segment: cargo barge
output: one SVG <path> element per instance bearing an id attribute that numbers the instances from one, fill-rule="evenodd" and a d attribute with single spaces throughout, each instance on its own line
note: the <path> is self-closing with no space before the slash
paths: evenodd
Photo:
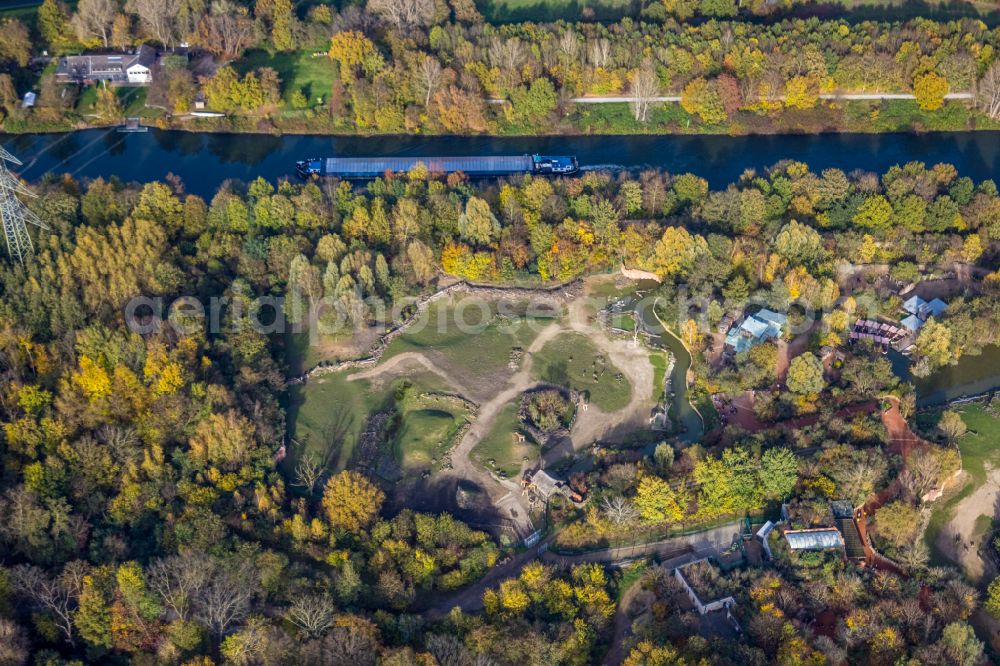
<path id="1" fill-rule="evenodd" d="M 367 157 L 313 158 L 296 162 L 296 171 L 301 178 L 316 176 L 356 179 L 375 178 L 388 172 L 397 173 L 408 173 L 420 163 L 432 174 L 444 174 L 460 172 L 470 177 L 496 177 L 520 174 L 557 175 L 569 175 L 577 172 L 579 167 L 575 156 L 556 156 L 523 155 L 519 156 L 464 156 L 442 157 Z"/>

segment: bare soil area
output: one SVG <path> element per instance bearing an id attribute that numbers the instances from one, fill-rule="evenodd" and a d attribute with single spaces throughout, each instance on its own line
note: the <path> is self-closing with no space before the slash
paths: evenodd
<path id="1" fill-rule="evenodd" d="M 953 562 L 958 563 L 971 581 L 980 582 L 986 572 L 986 567 L 979 553 L 983 535 L 976 534 L 976 521 L 981 516 L 996 517 L 1000 495 L 1000 468 L 988 468 L 986 482 L 967 497 L 958 503 L 950 520 L 941 530 L 937 538 L 937 545 L 941 552 Z"/>
<path id="2" fill-rule="evenodd" d="M 540 384 L 533 374 L 534 357 L 547 343 L 563 333 L 576 332 L 585 335 L 629 381 L 631 388 L 629 403 L 622 409 L 609 413 L 590 405 L 579 413 L 570 436 L 572 450 L 558 451 L 559 455 L 570 454 L 599 440 L 622 440 L 639 429 L 647 427 L 649 411 L 653 405 L 653 369 L 647 349 L 631 340 L 612 339 L 596 323 L 586 298 L 570 302 L 567 317 L 549 324 L 542 328 L 524 351 L 520 366 L 516 371 L 486 372 L 474 377 L 460 376 L 439 350 L 401 353 L 376 366 L 351 374 L 347 380 L 374 379 L 385 381 L 411 374 L 416 369 L 430 372 L 444 380 L 459 394 L 479 404 L 476 419 L 451 453 L 451 468 L 436 476 L 471 482 L 488 492 L 502 519 L 516 521 L 522 534 L 529 533 L 533 528 L 516 482 L 497 480 L 471 462 L 470 453 L 483 438 L 489 435 L 501 410 L 520 395 Z"/>

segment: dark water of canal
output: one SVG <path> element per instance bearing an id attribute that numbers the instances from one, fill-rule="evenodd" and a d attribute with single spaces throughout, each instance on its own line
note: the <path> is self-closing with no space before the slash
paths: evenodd
<path id="1" fill-rule="evenodd" d="M 272 181 L 292 174 L 295 161 L 310 157 L 347 156 L 378 156 L 491 155 L 535 153 L 576 155 L 583 169 L 626 169 L 659 168 L 675 173 L 692 172 L 705 177 L 713 188 L 722 188 L 750 168 L 760 171 L 785 158 L 805 162 L 815 171 L 832 167 L 883 172 L 892 165 L 915 161 L 952 163 L 960 173 L 979 181 L 1000 174 L 1000 131 L 915 134 L 850 134 L 731 136 L 685 136 L 679 135 L 532 137 L 387 136 L 371 137 L 286 136 L 195 133 L 151 129 L 148 133 L 122 134 L 111 128 L 62 134 L 0 135 L 0 143 L 26 163 L 20 174 L 29 181 L 41 178 L 47 172 L 68 173 L 78 178 L 116 176 L 129 182 L 163 179 L 169 172 L 181 177 L 189 192 L 209 197 L 226 178 L 248 181 L 260 176 Z"/>
<path id="2" fill-rule="evenodd" d="M 917 391 L 917 406 L 940 405 L 956 399 L 978 395 L 991 391 L 1000 390 L 1000 346 L 992 345 L 984 348 L 981 355 L 963 355 L 955 365 L 945 366 L 926 378 L 912 377 L 909 372 L 909 361 L 895 352 L 890 352 L 889 359 L 893 366 L 894 372 L 903 379 L 912 381 Z"/>

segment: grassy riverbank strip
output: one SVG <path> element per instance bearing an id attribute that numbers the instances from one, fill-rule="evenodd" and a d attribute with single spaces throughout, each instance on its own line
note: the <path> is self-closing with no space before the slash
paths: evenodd
<path id="1" fill-rule="evenodd" d="M 740 111 L 729 121 L 717 124 L 704 124 L 676 103 L 655 103 L 646 122 L 636 121 L 628 103 L 568 104 L 563 114 L 552 122 L 537 126 L 509 123 L 499 116 L 485 132 L 464 134 L 423 129 L 418 134 L 430 136 L 485 136 L 524 137 L 622 135 L 774 135 L 778 134 L 936 132 L 1000 129 L 1000 121 L 990 119 L 960 100 L 949 101 L 937 112 L 922 111 L 913 100 L 888 99 L 880 101 L 864 100 L 836 101 L 809 110 L 790 109 L 764 114 Z M 220 117 L 197 117 L 190 114 L 171 115 L 159 108 L 144 106 L 145 94 L 130 100 L 124 107 L 124 115 L 140 117 L 146 125 L 162 129 L 212 133 L 236 133 L 278 135 L 290 134 L 342 136 L 387 136 L 398 134 L 398 130 L 385 132 L 352 129 L 323 109 L 294 110 L 284 109 L 265 115 L 236 114 Z M 56 132 L 112 127 L 120 122 L 94 118 L 95 88 L 86 88 L 80 95 L 73 111 L 61 120 L 42 120 L 29 116 L 9 117 L 3 124 L 3 132 L 13 134 Z M 320 86 L 322 77 L 297 71 L 293 80 L 307 87 Z"/>

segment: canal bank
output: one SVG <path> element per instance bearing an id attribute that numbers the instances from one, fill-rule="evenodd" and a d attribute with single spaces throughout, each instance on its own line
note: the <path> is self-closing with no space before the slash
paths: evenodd
<path id="1" fill-rule="evenodd" d="M 712 188 L 722 188 L 738 179 L 746 169 L 763 170 L 784 159 L 805 162 L 815 173 L 827 168 L 883 172 L 893 165 L 916 161 L 953 164 L 961 175 L 980 181 L 1000 174 L 1000 132 L 988 131 L 916 134 L 837 134 L 726 136 L 696 135 L 571 136 L 549 137 L 422 136 L 333 137 L 310 135 L 267 135 L 217 134 L 156 130 L 134 134 L 120 134 L 112 128 L 57 134 L 0 135 L 0 143 L 26 163 L 19 175 L 32 182 L 50 172 L 82 178 L 111 177 L 142 182 L 164 179 L 170 173 L 180 178 L 189 192 L 210 198 L 225 180 L 251 181 L 260 176 L 270 181 L 294 177 L 296 162 L 316 155 L 408 157 L 478 155 L 576 155 L 582 170 L 627 170 L 660 169 L 675 173 L 691 172 L 704 177 Z"/>

